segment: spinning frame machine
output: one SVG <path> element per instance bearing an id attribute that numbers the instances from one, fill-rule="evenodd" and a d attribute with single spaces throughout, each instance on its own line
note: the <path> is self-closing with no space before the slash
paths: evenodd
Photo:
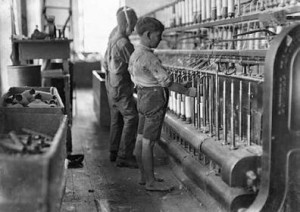
<path id="1" fill-rule="evenodd" d="M 182 168 L 186 175 L 190 178 L 207 194 L 215 199 L 226 211 L 297 211 L 300 205 L 300 171 L 298 163 L 300 156 L 300 116 L 298 111 L 300 107 L 300 26 L 296 24 L 299 18 L 300 2 L 293 0 L 259 0 L 255 1 L 241 0 L 181 0 L 167 5 L 145 15 L 159 19 L 166 27 L 161 44 L 155 52 L 175 81 L 180 82 L 189 81 L 196 91 L 196 96 L 189 96 L 171 91 L 168 111 L 166 115 L 160 144 Z"/>

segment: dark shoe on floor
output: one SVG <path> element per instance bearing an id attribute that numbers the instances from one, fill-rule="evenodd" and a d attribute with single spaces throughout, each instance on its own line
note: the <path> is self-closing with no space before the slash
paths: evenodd
<path id="1" fill-rule="evenodd" d="M 110 160 L 111 162 L 115 162 L 117 158 L 117 151 L 111 151 L 110 154 Z"/>
<path id="2" fill-rule="evenodd" d="M 121 167 L 132 168 L 137 169 L 138 167 L 136 160 L 132 159 L 129 159 L 117 158 L 117 167 Z"/>
<path id="3" fill-rule="evenodd" d="M 74 168 L 81 168 L 83 167 L 83 163 L 82 163 L 84 159 L 84 155 L 82 154 L 76 154 L 74 155 L 67 155 L 68 163 L 68 167 L 69 169 Z"/>
<path id="4" fill-rule="evenodd" d="M 67 159 L 72 162 L 75 162 L 82 163 L 84 159 L 84 155 L 82 154 L 73 154 L 75 155 L 70 154 L 68 156 L 67 154 Z"/>
<path id="5" fill-rule="evenodd" d="M 68 165 L 68 169 L 83 168 L 83 163 L 74 162 L 70 162 L 69 160 Z"/>

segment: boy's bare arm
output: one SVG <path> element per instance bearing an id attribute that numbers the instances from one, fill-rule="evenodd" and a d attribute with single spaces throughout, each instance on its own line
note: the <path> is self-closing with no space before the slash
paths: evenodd
<path id="1" fill-rule="evenodd" d="M 182 94 L 189 96 L 196 97 L 196 88 L 191 87 L 189 88 L 179 83 L 173 82 L 168 88 L 172 91 Z"/>

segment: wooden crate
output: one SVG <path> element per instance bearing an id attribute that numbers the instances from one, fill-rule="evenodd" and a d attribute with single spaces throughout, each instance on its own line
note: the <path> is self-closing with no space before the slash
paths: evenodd
<path id="1" fill-rule="evenodd" d="M 109 127 L 110 125 L 110 111 L 107 94 L 105 84 L 105 72 L 97 71 L 95 70 L 92 72 L 93 76 L 93 89 L 94 107 L 94 111 L 96 115 L 98 123 L 102 126 Z"/>
<path id="2" fill-rule="evenodd" d="M 12 113 L 7 110 L 0 110 L 0 134 L 6 134 L 13 130 L 20 134 L 22 128 L 26 128 L 55 137 L 53 138 L 51 146 L 44 154 L 26 155 L 2 153 L 0 155 L 0 211 L 11 212 L 55 212 L 59 211 L 64 191 L 66 178 L 66 167 L 65 163 L 66 153 L 66 142 L 67 120 L 67 116 L 62 114 L 32 113 Z"/>
<path id="3" fill-rule="evenodd" d="M 56 88 L 54 87 L 33 87 L 26 86 L 22 87 L 12 87 L 5 93 L 3 95 L 0 99 L 0 110 L 4 110 L 13 113 L 13 112 L 24 113 L 42 113 L 59 114 L 64 113 L 64 105 L 58 92 Z M 37 91 L 49 92 L 57 97 L 58 106 L 57 107 L 49 108 L 50 107 L 44 108 L 29 108 L 31 107 L 16 108 L 6 107 L 4 99 L 10 96 L 12 96 L 10 95 L 21 93 L 26 90 L 31 89 L 31 88 L 35 89 Z"/>

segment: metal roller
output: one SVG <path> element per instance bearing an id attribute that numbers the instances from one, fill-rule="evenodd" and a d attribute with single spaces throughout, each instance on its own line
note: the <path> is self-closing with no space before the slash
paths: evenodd
<path id="1" fill-rule="evenodd" d="M 223 18 L 227 18 L 228 16 L 228 0 L 222 0 L 222 16 Z"/>
<path id="2" fill-rule="evenodd" d="M 222 0 L 217 0 L 216 3 L 217 17 L 219 19 L 223 18 L 222 17 Z"/>
<path id="3" fill-rule="evenodd" d="M 235 0 L 228 0 L 228 16 L 230 17 L 234 17 L 235 11 L 235 7 L 233 6 L 235 6 L 234 1 Z"/>
<path id="4" fill-rule="evenodd" d="M 206 20 L 209 21 L 211 20 L 211 0 L 206 0 Z"/>
<path id="5" fill-rule="evenodd" d="M 216 20 L 217 18 L 217 0 L 212 0 L 211 5 L 211 18 L 212 20 Z"/>
<path id="6" fill-rule="evenodd" d="M 201 9 L 202 5 L 201 7 L 202 3 L 202 0 L 196 0 L 197 2 L 197 10 L 198 16 L 197 16 L 198 18 L 198 22 L 201 23 L 202 19 L 202 13 Z"/>
<path id="7" fill-rule="evenodd" d="M 201 16 L 202 22 L 204 22 L 206 21 L 206 1 L 208 0 L 201 0 L 201 10 L 202 18 Z"/>
<path id="8" fill-rule="evenodd" d="M 213 86 L 214 88 L 213 78 L 211 75 L 209 78 L 209 96 L 208 94 L 209 99 L 208 104 L 209 108 L 208 106 L 209 118 L 209 132 L 212 137 L 213 134 L 213 115 L 214 109 L 213 102 L 214 96 L 213 92 L 214 94 Z"/>

